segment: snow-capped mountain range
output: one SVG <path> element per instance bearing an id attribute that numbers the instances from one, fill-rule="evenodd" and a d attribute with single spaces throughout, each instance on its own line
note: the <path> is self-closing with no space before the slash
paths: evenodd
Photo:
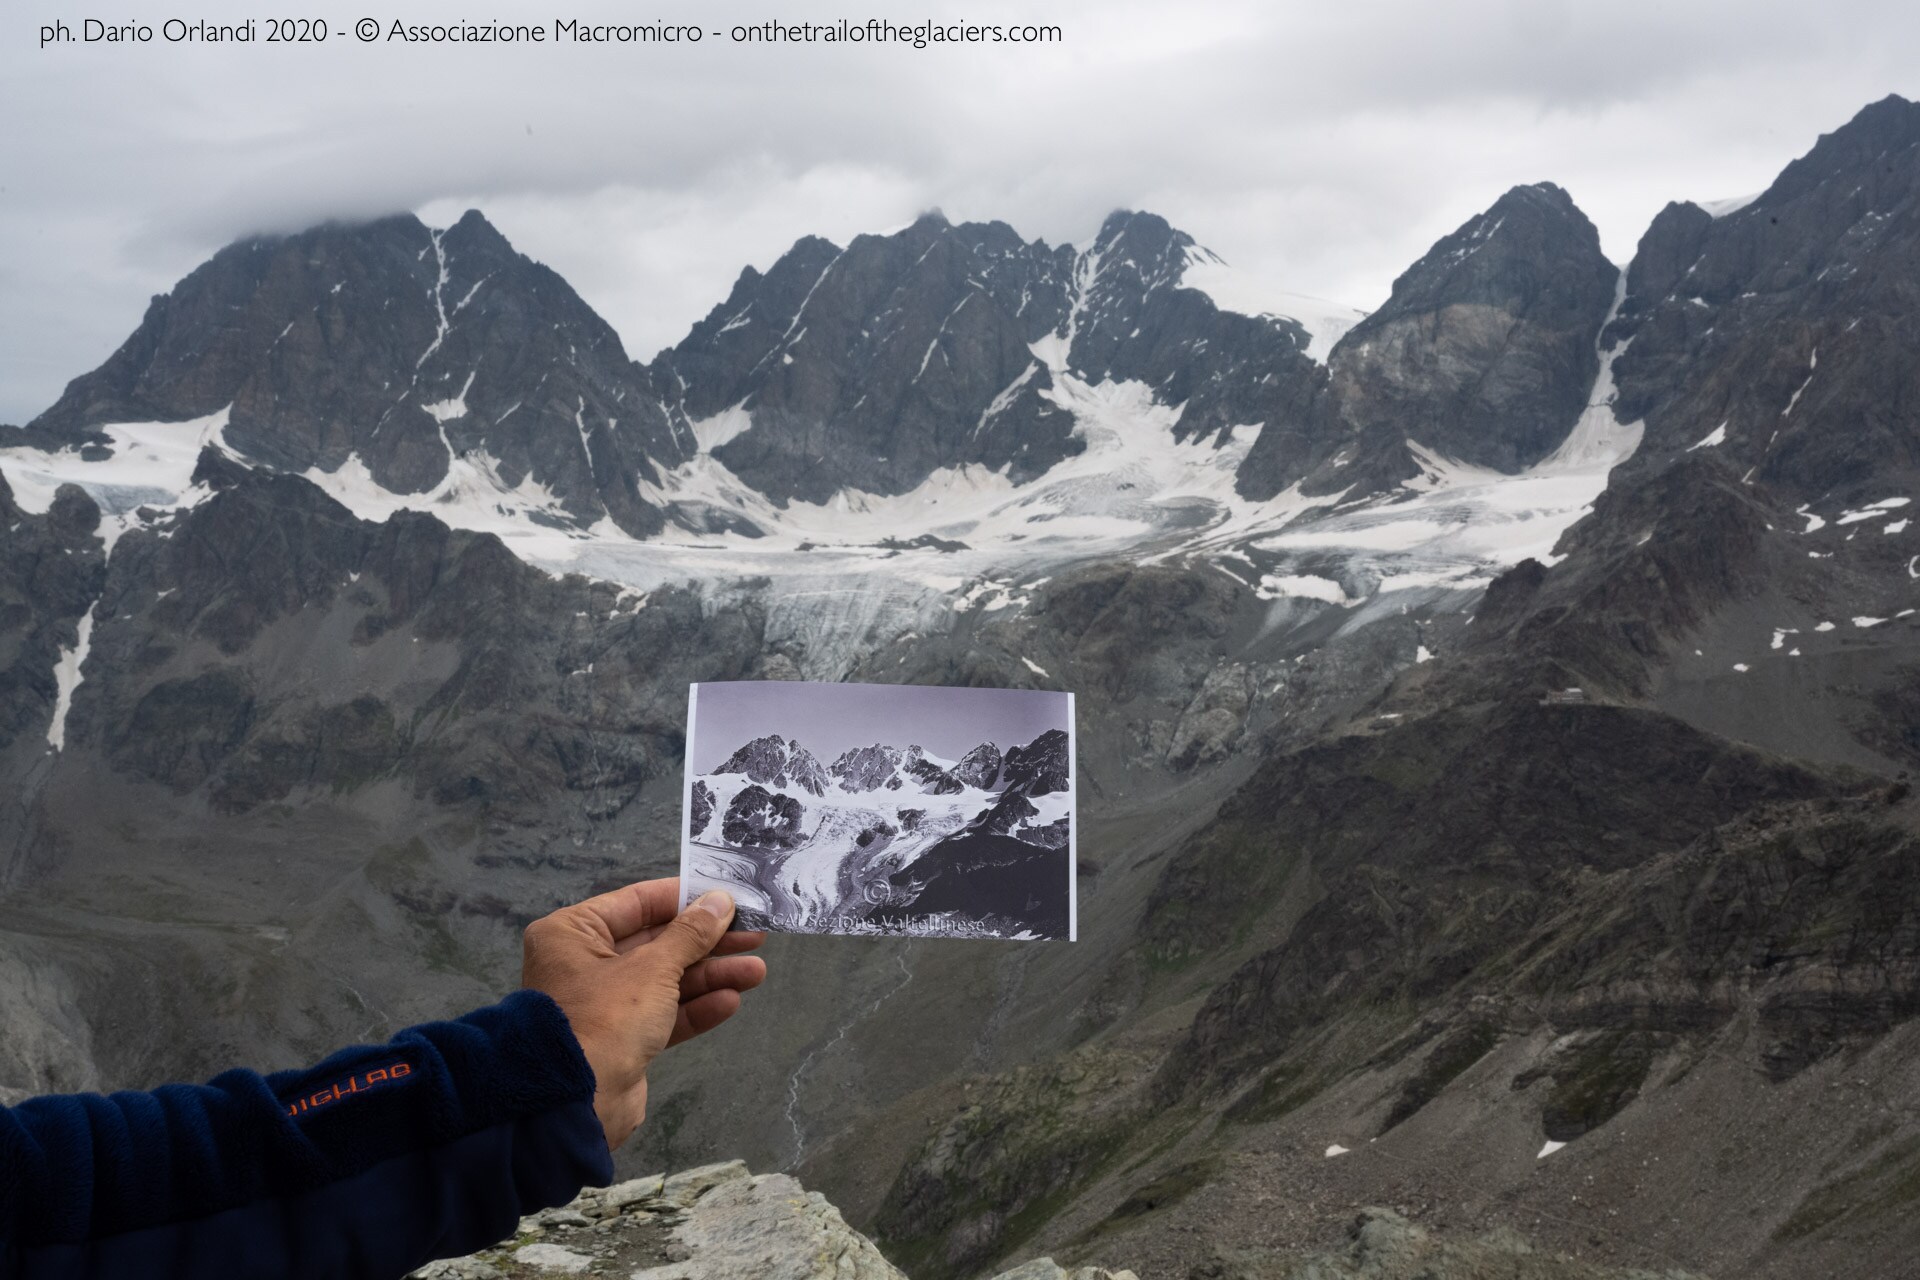
<path id="1" fill-rule="evenodd" d="M 410 508 L 500 539 L 527 563 L 647 591 L 689 582 L 721 602 L 750 582 L 777 612 L 809 614 L 806 673 L 838 679 L 865 637 L 941 630 L 960 612 L 1017 608 L 1064 566 L 1099 559 L 1211 562 L 1296 619 L 1331 606 L 1372 618 L 1417 609 L 1461 610 L 1499 572 L 1529 557 L 1543 561 L 1645 438 L 1658 459 L 1711 448 L 1788 487 L 1822 520 L 1823 505 L 1910 496 L 1852 490 L 1871 478 L 1826 424 L 1855 412 L 1822 388 L 1865 384 L 1880 348 L 1874 296 L 1899 275 L 1874 268 L 1912 191 L 1896 166 L 1843 185 L 1833 178 L 1902 140 L 1912 104 L 1872 106 L 1750 201 L 1670 205 L 1626 271 L 1603 258 L 1595 231 L 1564 191 L 1547 183 L 1515 188 L 1432 247 L 1373 314 L 1296 298 L 1250 299 L 1221 260 L 1152 213 L 1117 212 L 1083 245 L 1026 241 L 1004 223 L 950 223 L 938 214 L 843 246 L 805 237 L 764 272 L 751 268 L 682 342 L 643 365 L 558 276 L 519 254 L 475 211 L 442 231 L 405 217 L 235 243 L 154 302 L 128 343 L 23 430 L 0 433 L 0 461 L 24 510 L 45 511 L 60 483 L 78 483 L 107 513 L 106 537 L 206 498 L 193 479 L 202 448 L 308 480 L 367 520 Z M 1803 282 L 1845 326 L 1819 341 L 1793 312 Z M 1715 405 L 1672 384 L 1702 366 L 1729 371 Z"/>
<path id="2" fill-rule="evenodd" d="M 1600 334 L 1621 293 L 1589 224 L 1556 188 L 1516 191 L 1412 269 L 1377 316 L 1282 297 L 1256 316 L 1221 308 L 1215 296 L 1249 307 L 1219 259 L 1152 214 L 1115 214 L 1084 247 L 1025 242 L 1003 224 L 951 224 L 933 214 L 890 236 L 801 241 L 764 274 L 752 269 L 681 344 L 640 366 L 559 278 L 516 254 L 476 212 L 441 232 L 405 218 L 233 245 L 156 302 L 136 335 L 0 451 L 20 502 L 42 511 L 59 483 L 81 484 L 108 512 L 108 535 L 205 499 L 193 480 L 201 447 L 306 478 L 365 519 L 411 509 L 499 538 L 521 558 L 552 573 L 579 572 L 644 593 L 686 582 L 723 601 L 750 581 L 775 610 L 808 615 L 807 675 L 840 678 L 865 637 L 944 629 L 959 612 L 1016 608 L 1064 565 L 1120 555 L 1149 563 L 1199 556 L 1297 614 L 1333 605 L 1391 612 L 1473 594 L 1506 565 L 1548 552 L 1639 439 L 1616 419 Z M 1501 334 L 1461 378 L 1466 425 L 1380 418 L 1377 387 L 1420 371 L 1390 372 L 1406 331 L 1466 307 Z M 1557 287 L 1573 270 L 1594 286 L 1570 304 Z M 1495 448 L 1475 443 L 1508 429 L 1537 444 Z"/>
<path id="3" fill-rule="evenodd" d="M 78 484 L 104 512 L 103 537 L 164 524 L 213 492 L 197 479 L 208 447 L 252 468 L 302 476 L 364 520 L 412 509 L 500 540 L 527 564 L 615 584 L 629 612 L 666 587 L 690 587 L 717 609 L 755 601 L 806 678 L 844 679 L 877 640 L 949 632 L 972 616 L 1016 616 L 1072 565 L 1110 561 L 1204 565 L 1268 602 L 1268 626 L 1316 634 L 1329 616 L 1345 631 L 1409 614 L 1465 616 L 1492 579 L 1528 558 L 1548 565 L 1619 466 L 1712 452 L 1771 479 L 1816 521 L 1911 495 L 1879 491 L 1839 423 L 1859 420 L 1856 398 L 1824 390 L 1897 381 L 1896 335 L 1875 327 L 1896 210 L 1912 197 L 1903 177 L 1815 180 L 1903 137 L 1908 108 L 1878 103 L 1745 204 L 1671 205 L 1626 271 L 1606 261 L 1589 220 L 1551 183 L 1514 188 L 1407 269 L 1377 312 L 1249 299 L 1217 256 L 1151 213 L 1116 213 L 1082 246 L 1026 241 L 1002 223 L 951 224 L 938 215 L 843 246 L 806 237 L 764 272 L 751 268 L 682 342 L 642 365 L 558 276 L 518 254 L 476 211 L 441 231 L 404 217 L 231 245 L 153 304 L 129 342 L 23 430 L 0 430 L 0 463 L 23 510 L 45 512 L 61 483 Z M 64 738 L 64 710 L 84 669 L 90 630 L 67 650 L 50 742 Z M 1816 342 L 1798 310 L 1802 282 L 1843 325 Z M 1847 616 L 1892 617 L 1891 601 L 1860 598 Z"/>

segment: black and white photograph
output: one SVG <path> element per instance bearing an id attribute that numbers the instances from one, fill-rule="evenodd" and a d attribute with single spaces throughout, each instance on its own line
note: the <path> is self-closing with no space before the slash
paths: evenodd
<path id="1" fill-rule="evenodd" d="M 1048 691 L 763 681 L 691 685 L 681 877 L 684 902 L 717 887 L 734 895 L 738 927 L 799 933 L 1030 940 L 1075 938 L 1073 694 Z"/>

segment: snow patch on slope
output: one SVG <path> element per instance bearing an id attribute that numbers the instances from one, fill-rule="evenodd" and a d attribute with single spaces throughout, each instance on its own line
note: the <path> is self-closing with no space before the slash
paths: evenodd
<path id="1" fill-rule="evenodd" d="M 1281 575 L 1269 574 L 1263 576 L 1254 593 L 1262 599 L 1295 598 L 1313 599 L 1336 605 L 1355 604 L 1338 582 L 1314 575 Z"/>
<path id="2" fill-rule="evenodd" d="M 742 401 L 710 417 L 692 422 L 691 427 L 699 448 L 703 452 L 709 452 L 735 438 L 751 427 L 751 415 Z"/>
<path id="3" fill-rule="evenodd" d="M 553 527 L 556 523 L 573 526 L 579 523 L 551 490 L 528 475 L 511 485 L 502 477 L 497 461 L 481 449 L 450 456 L 447 474 L 427 493 L 396 494 L 380 486 L 357 453 L 332 472 L 311 468 L 301 475 L 362 519 L 380 522 L 405 509 L 431 513 L 452 527 L 495 534 L 522 559 L 556 574 L 582 543 L 609 532 L 622 537 L 604 520 L 592 530 Z"/>
<path id="4" fill-rule="evenodd" d="M 1723 422 L 1695 444 L 1688 447 L 1686 451 L 1690 452 L 1709 447 L 1717 447 L 1725 442 L 1727 422 Z"/>
<path id="5" fill-rule="evenodd" d="M 123 532 L 142 523 L 137 511 L 143 507 L 163 512 L 196 505 L 210 495 L 210 490 L 194 486 L 191 479 L 203 447 L 222 444 L 231 406 L 200 418 L 182 422 L 111 424 L 93 429 L 111 439 L 112 456 L 100 461 L 86 461 L 77 447 L 48 452 L 26 447 L 0 448 L 0 465 L 23 511 L 44 515 L 61 483 L 73 483 L 85 491 L 103 513 L 99 533 L 109 551 Z"/>
<path id="6" fill-rule="evenodd" d="M 56 701 L 47 736 L 50 747 L 56 751 L 63 750 L 66 719 L 70 710 L 73 696 L 82 679 L 81 670 L 89 651 L 95 611 L 95 605 L 78 622 L 76 645 L 72 648 L 61 648 L 55 667 Z"/>

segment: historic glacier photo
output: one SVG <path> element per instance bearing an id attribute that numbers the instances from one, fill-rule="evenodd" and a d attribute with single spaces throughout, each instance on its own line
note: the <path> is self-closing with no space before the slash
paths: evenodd
<path id="1" fill-rule="evenodd" d="M 681 875 L 683 902 L 715 887 L 734 894 L 740 928 L 806 933 L 1012 939 L 1072 939 L 1075 933 L 1073 727 L 1072 694 L 1052 691 L 765 681 L 691 685 Z"/>

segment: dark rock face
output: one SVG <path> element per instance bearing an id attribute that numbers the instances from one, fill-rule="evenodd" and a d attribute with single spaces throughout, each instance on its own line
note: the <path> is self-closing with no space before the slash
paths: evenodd
<path id="1" fill-rule="evenodd" d="M 951 773 L 968 786 L 984 790 L 992 788 L 1000 775 L 1002 759 L 999 749 L 993 743 L 984 743 L 969 751 L 956 765 Z"/>
<path id="2" fill-rule="evenodd" d="M 1761 1029 L 1760 1068 L 1780 1081 L 1831 1055 L 1873 1040 L 1920 1011 L 1920 912 L 1913 882 L 1920 864 L 1915 834 L 1876 788 L 1846 803 L 1774 806 L 1709 832 L 1668 860 L 1640 868 L 1623 887 L 1632 908 L 1617 915 L 1584 912 L 1553 930 L 1527 980 L 1532 991 L 1556 997 L 1563 1022 L 1615 1040 L 1608 1055 L 1615 1070 L 1646 1054 L 1645 1036 L 1672 1035 L 1714 1026 L 1751 1008 Z M 1563 1068 L 1556 1121 L 1572 1129 L 1584 1121 L 1582 1103 L 1609 1102 L 1605 1085 L 1619 1085 L 1587 1063 L 1584 1072 Z M 1751 1002 L 1730 997 L 1732 991 L 1752 992 Z M 1625 1031 L 1642 1033 L 1640 1044 L 1624 1038 Z"/>
<path id="3" fill-rule="evenodd" d="M 1331 969 L 1367 975 L 1363 982 L 1432 998 L 1512 946 L 1562 908 L 1556 885 L 1582 867 L 1606 873 L 1637 867 L 1661 850 L 1700 837 L 1760 804 L 1821 796 L 1842 790 L 1840 780 L 1734 748 L 1659 714 L 1608 707 L 1509 706 L 1490 713 L 1444 712 L 1370 739 L 1323 744 L 1271 764 L 1222 809 L 1221 822 L 1178 854 L 1157 886 L 1148 913 L 1150 946 L 1171 957 L 1196 944 L 1194 930 L 1217 931 L 1236 918 L 1254 918 L 1282 900 L 1291 877 L 1309 866 L 1328 892 L 1302 911 L 1286 942 L 1252 961 L 1216 991 L 1162 1077 L 1165 1088 L 1188 1092 L 1209 1075 L 1222 1082 L 1270 1059 L 1303 1028 L 1357 997 L 1345 984 L 1330 998 Z M 1485 893 L 1442 883 L 1470 865 Z M 1393 903 L 1390 926 L 1376 912 L 1383 897 Z M 1359 947 L 1371 956 L 1350 971 Z"/>
<path id="4" fill-rule="evenodd" d="M 1018 791 L 1028 795 L 1038 795 L 1067 790 L 1071 765 L 1067 755 L 1068 737 L 1063 730 L 1048 730 L 1026 745 L 1010 748 L 1006 754 L 1004 769 L 1008 792 Z"/>
<path id="5" fill-rule="evenodd" d="M 1906 410 L 1920 381 L 1920 320 L 1912 303 L 1911 282 L 1920 271 L 1920 105 L 1891 97 L 1866 108 L 1785 169 L 1767 191 L 1745 207 L 1716 219 L 1688 206 L 1669 207 L 1643 237 L 1615 336 L 1632 342 L 1615 365 L 1620 418 L 1646 420 L 1645 441 L 1634 467 L 1652 467 L 1692 447 L 1719 454 L 1735 473 L 1797 502 L 1836 496 L 1880 497 L 1876 482 L 1920 464 L 1920 418 Z M 1723 444 L 1701 446 L 1716 429 L 1723 430 Z"/>
<path id="6" fill-rule="evenodd" d="M 1475 626 L 1479 628 L 1476 641 L 1487 635 L 1503 635 L 1525 615 L 1548 575 L 1548 569 L 1538 560 L 1530 557 L 1523 560 L 1497 577 L 1488 586 L 1474 617 Z"/>
<path id="7" fill-rule="evenodd" d="M 901 785 L 897 773 L 902 757 L 898 749 L 880 744 L 855 748 L 842 753 L 828 770 L 845 791 L 855 793 L 885 789 L 898 789 Z"/>
<path id="8" fill-rule="evenodd" d="M 1069 927 L 1068 868 L 1059 850 L 1019 839 L 970 828 L 942 840 L 890 878 L 894 888 L 911 901 L 910 913 L 931 916 L 954 911 L 972 918 L 990 921 L 1010 935 L 1025 930 L 1040 938 L 1065 938 Z M 874 915 L 881 920 L 895 912 L 884 908 Z"/>
<path id="9" fill-rule="evenodd" d="M 811 754 L 795 739 L 784 740 L 775 735 L 766 735 L 743 746 L 713 772 L 720 773 L 743 773 L 755 782 L 775 787 L 794 786 L 818 795 L 823 794 L 829 781 L 827 772 Z"/>
<path id="10" fill-rule="evenodd" d="M 105 557 L 96 531 L 101 517 L 96 505 L 78 488 L 63 486 L 44 515 L 22 512 L 4 475 L 0 475 L 0 751 L 44 737 L 58 696 L 53 672 L 62 649 L 71 650 L 78 644 L 78 625 L 99 593 L 106 574 Z"/>
<path id="11" fill-rule="evenodd" d="M 1025 481 L 1083 449 L 1070 414 L 1057 404 L 1054 372 L 1032 347 L 1055 334 L 1065 366 L 1089 381 L 1132 379 L 1147 383 L 1162 403 L 1185 405 L 1176 434 L 1208 437 L 1302 412 L 1324 374 L 1304 353 L 1307 337 L 1294 322 L 1221 313 L 1205 295 L 1177 286 L 1194 242 L 1151 214 L 1115 213 L 1085 252 L 1024 240 L 1002 223 L 954 225 L 932 214 L 893 236 L 860 236 L 843 250 L 816 238 L 803 239 L 767 273 L 743 272 L 730 297 L 655 365 L 656 383 L 686 387 L 679 405 L 696 421 L 738 404 L 752 412 L 752 428 L 713 450 L 735 472 L 775 499 L 823 501 L 845 485 L 885 494 L 910 490 L 936 469 L 975 463 Z"/>
<path id="12" fill-rule="evenodd" d="M 823 794 L 830 781 L 825 769 L 816 758 L 795 740 L 790 740 L 791 755 L 788 762 L 787 773 L 793 784 L 816 795 Z"/>
<path id="13" fill-rule="evenodd" d="M 217 669 L 196 677 L 164 682 L 153 687 L 136 703 L 131 718 L 115 727 L 105 746 L 117 768 L 167 784 L 178 792 L 190 791 L 204 782 L 244 739 L 255 718 L 254 697 L 246 679 L 231 670 Z"/>
<path id="14" fill-rule="evenodd" d="M 1549 1061 L 1513 1077 L 1512 1088 L 1522 1091 L 1542 1077 L 1552 1083 L 1542 1110 L 1542 1130 L 1550 1141 L 1570 1142 L 1604 1125 L 1640 1094 L 1655 1059 L 1678 1040 L 1671 1032 L 1624 1028 L 1578 1032 L 1564 1038 Z"/>
<path id="15" fill-rule="evenodd" d="M 1064 818 L 1043 826 L 1022 826 L 1039 813 L 1030 800 L 1030 795 L 1045 793 L 1040 791 L 1031 791 L 1024 785 L 1011 785 L 1003 793 L 998 801 L 969 823 L 966 829 L 968 833 L 1012 837 L 1023 842 L 1051 849 L 1065 848 L 1069 841 L 1069 821 Z"/>
<path id="16" fill-rule="evenodd" d="M 1056 850 L 1067 848 L 1071 839 L 1069 819 L 1061 818 L 1043 826 L 1031 826 L 1015 833 L 1017 839 L 1044 848 Z"/>
<path id="17" fill-rule="evenodd" d="M 268 730 L 258 734 L 232 760 L 210 798 L 215 807 L 231 812 L 246 812 L 266 802 L 286 800 L 299 785 L 323 785 L 340 792 L 366 785 L 402 765 L 413 744 L 411 733 L 394 719 L 392 707 L 378 697 L 364 696 L 343 703 L 322 705 L 301 713 L 282 717 Z"/>
<path id="18" fill-rule="evenodd" d="M 26 428 L 31 435 L 71 439 L 106 421 L 191 420 L 231 406 L 227 439 L 249 456 L 285 470 L 335 470 L 357 455 L 379 485 L 401 494 L 428 491 L 446 476 L 451 456 L 481 453 L 509 487 L 527 479 L 550 488 L 581 524 L 606 516 L 634 535 L 658 531 L 663 517 L 636 492 L 694 450 L 683 424 L 669 420 L 645 373 L 628 359 L 615 333 L 553 272 L 521 256 L 475 211 L 442 234 L 408 215 L 355 226 L 326 225 L 293 237 L 244 240 L 224 250 L 152 303 L 139 329 L 102 367 L 70 384 L 59 401 Z"/>
<path id="19" fill-rule="evenodd" d="M 1626 273 L 1626 291 L 1618 314 L 1623 321 L 1616 333 L 1630 330 L 1632 322 L 1663 300 L 1671 297 L 1698 260 L 1716 219 L 1692 202 L 1671 202 L 1658 213 L 1642 237 Z"/>
<path id="20" fill-rule="evenodd" d="M 669 663 L 698 678 L 737 678 L 752 614 L 703 621 L 692 597 L 656 594 L 642 610 L 621 612 L 614 587 L 577 578 L 556 580 L 516 559 L 493 537 L 452 531 L 429 516 L 404 512 L 379 525 L 359 521 L 305 480 L 236 469 L 203 504 L 166 522 L 122 534 L 98 594 L 90 658 L 66 723 L 74 750 L 99 749 L 113 768 L 206 798 L 215 809 L 242 813 L 303 787 L 351 790 L 392 774 L 445 803 L 475 802 L 481 811 L 574 793 L 593 811 L 618 812 L 648 779 L 677 769 L 683 715 L 657 683 Z M 326 697 L 267 675 L 318 639 L 337 691 Z M 593 641 L 595 695 L 567 692 L 568 673 L 586 667 L 579 634 L 555 619 L 603 619 L 606 635 Z M 561 725 L 542 707 L 572 705 L 581 718 Z M 423 719 L 438 727 L 416 736 Z"/>
<path id="21" fill-rule="evenodd" d="M 1399 435 L 1446 456 L 1512 473 L 1541 459 L 1563 440 L 1584 408 L 1598 365 L 1595 343 L 1614 297 L 1617 270 L 1602 256 L 1597 231 L 1561 188 L 1545 183 L 1516 188 L 1440 242 L 1396 281 L 1389 302 L 1351 329 L 1331 357 L 1333 391 L 1340 417 L 1351 427 L 1363 452 L 1368 441 Z"/>
<path id="22" fill-rule="evenodd" d="M 994 1274 L 991 1262 L 1022 1236 L 1021 1223 L 1038 1215 L 1024 1211 L 1099 1167 L 1126 1129 L 1139 1125 L 1142 1114 L 1126 1084 L 1142 1065 L 1128 1054 L 1084 1052 L 1021 1072 L 979 1078 L 966 1107 L 931 1134 L 901 1171 L 876 1214 L 874 1235 L 912 1276 L 948 1279 Z M 969 1212 L 973 1202 L 995 1206 L 990 1213 Z M 1031 1264 L 1022 1270 L 1029 1276 L 1039 1269 Z"/>
<path id="23" fill-rule="evenodd" d="M 1806 562 L 1801 548 L 1769 545 L 1769 522 L 1780 517 L 1763 498 L 1709 452 L 1688 455 L 1632 485 L 1608 488 L 1595 502 L 1593 513 L 1563 536 L 1559 549 L 1568 557 L 1553 570 L 1526 560 L 1492 583 L 1476 615 L 1468 651 L 1498 656 L 1508 682 L 1520 677 L 1548 689 L 1569 685 L 1631 697 L 1645 697 L 1670 656 L 1692 632 L 1729 604 L 1752 597 L 1774 582 L 1790 581 Z"/>
<path id="24" fill-rule="evenodd" d="M 1049 587 L 1035 606 L 1048 628 L 1069 645 L 1084 688 L 1094 688 L 1117 704 L 1141 697 L 1163 697 L 1185 705 L 1199 689 L 1204 677 L 1194 669 L 1201 653 L 1217 652 L 1235 630 L 1237 620 L 1265 609 L 1241 580 L 1220 574 L 1197 575 L 1157 565 L 1102 563 L 1063 577 Z"/>
<path id="25" fill-rule="evenodd" d="M 784 849 L 794 847 L 804 839 L 804 811 L 800 803 L 791 796 L 768 791 L 756 784 L 751 784 L 739 791 L 722 819 L 722 836 L 727 843 L 738 846 L 765 849 Z"/>
<path id="26" fill-rule="evenodd" d="M 974 462 L 1031 477 L 1080 447 L 1071 441 L 1072 418 L 1040 395 L 1052 384 L 1027 347 L 1061 322 L 1067 303 L 1069 252 L 1025 243 L 1005 224 L 955 226 L 929 215 L 895 236 L 858 236 L 844 251 L 815 238 L 804 239 L 765 275 L 744 272 L 730 297 L 659 362 L 687 387 L 682 404 L 689 417 L 701 420 L 739 403 L 754 415 L 751 429 L 713 450 L 738 475 L 771 497 L 824 501 L 844 485 L 890 494 L 912 488 L 938 467 Z"/>
<path id="27" fill-rule="evenodd" d="M 1596 339 L 1614 299 L 1618 272 L 1601 254 L 1597 232 L 1562 189 L 1545 183 L 1515 188 L 1440 242 L 1396 280 L 1388 302 L 1345 334 L 1329 358 L 1330 377 L 1310 403 L 1296 400 L 1286 414 L 1269 418 L 1241 467 L 1237 486 L 1247 498 L 1268 500 L 1298 480 L 1309 494 L 1345 491 L 1357 496 L 1392 488 L 1420 472 L 1407 440 L 1444 456 L 1513 473 L 1542 459 L 1564 439 L 1584 408 L 1598 365 Z"/>
<path id="28" fill-rule="evenodd" d="M 1011 835 L 1019 824 L 1036 815 L 1038 811 L 1032 804 L 1024 787 L 1010 785 L 1003 793 L 998 801 L 970 823 L 968 830 L 995 835 Z"/>
<path id="29" fill-rule="evenodd" d="M 704 780 L 695 780 L 691 789 L 690 812 L 690 832 L 697 834 L 705 829 L 711 819 L 717 797 Z"/>

